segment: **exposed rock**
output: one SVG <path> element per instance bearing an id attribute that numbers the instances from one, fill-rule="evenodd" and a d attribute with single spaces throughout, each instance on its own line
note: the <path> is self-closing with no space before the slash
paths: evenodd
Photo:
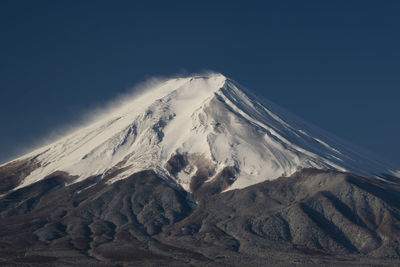
<path id="1" fill-rule="evenodd" d="M 189 265 L 201 266 L 226 265 L 234 266 L 253 265 L 348 265 L 352 264 L 395 265 L 400 263 L 400 183 L 396 181 L 389 182 L 364 178 L 347 173 L 306 169 L 291 176 L 261 183 L 239 190 L 223 192 L 235 175 L 235 168 L 225 168 L 212 179 L 201 184 L 193 194 L 198 204 L 194 211 L 191 207 L 185 191 L 170 186 L 168 182 L 151 171 L 143 171 L 123 180 L 110 184 L 95 177 L 67 186 L 71 178 L 65 173 L 57 172 L 42 181 L 9 193 L 0 198 L 1 213 L 0 224 L 0 264 L 19 265 L 25 264 L 72 265 L 109 265 L 127 264 L 135 266 L 162 265 L 176 266 Z"/>
<path id="2" fill-rule="evenodd" d="M 21 160 L 13 161 L 4 166 L 0 167 L 0 195 L 11 190 L 22 182 L 24 178 L 28 176 L 31 172 L 40 166 L 40 163 L 33 158 L 26 160 Z"/>

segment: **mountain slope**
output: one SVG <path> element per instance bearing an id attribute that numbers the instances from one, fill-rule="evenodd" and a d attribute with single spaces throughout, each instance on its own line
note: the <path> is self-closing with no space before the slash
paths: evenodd
<path id="1" fill-rule="evenodd" d="M 97 183 L 93 177 L 68 186 L 63 185 L 70 178 L 64 173 L 59 172 L 33 184 L 10 193 L 0 199 L 0 265 L 5 266 L 52 266 L 56 265 L 137 266 L 240 266 L 247 265 L 262 266 L 266 265 L 281 266 L 295 265 L 304 266 L 347 266 L 351 265 L 372 266 L 398 266 L 400 253 L 400 184 L 364 178 L 349 174 L 311 169 L 304 169 L 290 177 L 283 177 L 244 188 L 221 193 L 215 189 L 219 183 L 212 182 L 207 185 L 208 190 L 194 194 L 198 204 L 195 210 L 187 200 L 185 191 L 173 188 L 153 171 L 143 171 L 108 185 L 106 179 Z"/>
<path id="2" fill-rule="evenodd" d="M 267 101 L 261 102 L 234 82 L 217 73 L 209 76 L 167 80 L 138 95 L 89 124 L 55 142 L 0 166 L 0 266 L 69 266 L 73 265 L 94 266 L 289 266 L 330 266 L 366 265 L 371 266 L 398 266 L 400 257 L 400 180 L 397 171 L 364 152 L 346 144 Z"/>
<path id="3" fill-rule="evenodd" d="M 20 182 L 19 187 L 26 186 L 40 180 L 56 171 L 65 171 L 73 178 L 70 182 L 77 182 L 92 176 L 104 177 L 108 172 L 117 169 L 121 170 L 110 182 L 125 178 L 139 171 L 152 169 L 162 177 L 175 181 L 189 191 L 192 176 L 199 172 L 206 173 L 204 180 L 211 180 L 222 170 L 227 167 L 235 167 L 235 180 L 227 189 L 243 188 L 267 180 L 289 175 L 303 168 L 329 169 L 353 172 L 360 175 L 371 177 L 392 175 L 396 176 L 395 170 L 378 162 L 364 152 L 359 152 L 348 144 L 344 145 L 328 134 L 306 123 L 269 102 L 262 103 L 234 82 L 219 74 L 212 74 L 207 76 L 172 79 L 160 83 L 105 115 L 99 118 L 92 124 L 82 128 L 54 143 L 39 149 L 18 159 L 22 161 L 32 159 L 41 167 L 36 168 Z M 173 157 L 181 155 L 185 166 L 172 173 L 166 168 Z"/>

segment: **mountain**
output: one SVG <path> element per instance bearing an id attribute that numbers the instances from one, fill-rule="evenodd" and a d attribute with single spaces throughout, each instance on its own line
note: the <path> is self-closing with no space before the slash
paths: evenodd
<path id="1" fill-rule="evenodd" d="M 330 169 L 355 173 L 361 175 L 375 177 L 395 176 L 395 170 L 380 163 L 364 152 L 359 152 L 347 144 L 343 144 L 328 134 L 308 124 L 268 102 L 263 104 L 231 80 L 220 74 L 213 74 L 205 77 L 194 77 L 168 80 L 157 85 L 106 114 L 90 125 L 70 134 L 58 141 L 22 157 L 18 160 L 32 160 L 40 165 L 21 181 L 20 188 L 36 182 L 56 171 L 63 171 L 75 177 L 70 183 L 78 182 L 91 176 L 104 175 L 116 168 L 121 170 L 112 181 L 123 179 L 137 172 L 151 169 L 161 176 L 178 182 L 185 190 L 190 191 L 191 177 L 204 165 L 209 174 L 206 178 L 212 180 L 218 172 L 227 167 L 235 168 L 235 181 L 229 186 L 228 190 L 246 187 L 267 180 L 289 175 L 304 168 Z M 180 162 L 186 166 L 181 169 L 173 165 Z"/>
<path id="2" fill-rule="evenodd" d="M 69 265 L 73 264 L 106 265 L 128 264 L 135 265 L 222 265 L 351 264 L 397 264 L 400 256 L 400 172 L 368 153 L 336 138 L 266 100 L 261 100 L 240 85 L 220 74 L 171 79 L 154 84 L 143 92 L 127 99 L 119 105 L 98 116 L 93 122 L 69 134 L 57 141 L 0 166 L 0 263 L 13 266 L 28 264 Z"/>

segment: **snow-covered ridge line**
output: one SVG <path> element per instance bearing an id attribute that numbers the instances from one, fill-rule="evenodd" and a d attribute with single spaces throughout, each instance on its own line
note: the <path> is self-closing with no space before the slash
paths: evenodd
<path id="1" fill-rule="evenodd" d="M 215 166 L 215 170 L 221 170 L 225 167 L 234 166 L 237 170 L 236 180 L 229 189 L 242 188 L 260 182 L 277 178 L 283 175 L 289 175 L 303 168 L 335 169 L 341 171 L 349 171 L 365 176 L 374 176 L 381 173 L 392 173 L 400 177 L 393 169 L 355 150 L 316 128 L 295 117 L 287 114 L 271 103 L 263 104 L 233 81 L 220 74 L 211 74 L 207 76 L 195 76 L 186 78 L 170 79 L 141 94 L 125 104 L 100 118 L 95 122 L 72 133 L 49 145 L 36 150 L 19 159 L 34 157 L 40 162 L 41 166 L 30 174 L 22 183 L 20 187 L 33 183 L 56 171 L 64 171 L 79 178 L 75 182 L 94 175 L 101 175 L 116 167 L 126 170 L 116 176 L 112 181 L 123 179 L 136 172 L 148 169 L 154 170 L 162 176 L 177 179 L 181 186 L 190 192 L 190 179 L 197 167 L 190 166 L 173 177 L 165 168 L 166 163 L 175 154 L 187 154 Z"/>

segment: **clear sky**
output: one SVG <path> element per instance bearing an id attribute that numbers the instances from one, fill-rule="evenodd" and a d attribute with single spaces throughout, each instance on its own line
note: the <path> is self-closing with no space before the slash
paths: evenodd
<path id="1" fill-rule="evenodd" d="M 0 161 L 8 160 L 43 140 L 49 133 L 78 119 L 85 110 L 100 106 L 137 83 L 153 76 L 165 76 L 213 70 L 234 79 L 254 92 L 284 107 L 316 125 L 375 153 L 400 166 L 400 118 L 400 1 L 339 0 L 335 1 L 232 1 L 94 1 L 37 1 L 1 0 L 0 8 Z"/>

